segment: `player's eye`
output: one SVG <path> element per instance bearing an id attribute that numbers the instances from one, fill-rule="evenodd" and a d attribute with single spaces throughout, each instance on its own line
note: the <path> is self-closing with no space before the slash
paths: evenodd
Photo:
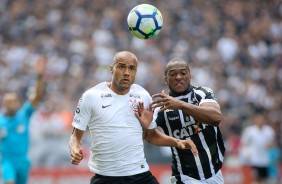
<path id="1" fill-rule="evenodd" d="M 174 73 L 169 73 L 169 76 L 173 77 L 176 76 L 176 73 L 172 72 Z"/>
<path id="2" fill-rule="evenodd" d="M 128 68 L 132 71 L 135 71 L 136 69 L 136 67 L 132 66 Z"/>

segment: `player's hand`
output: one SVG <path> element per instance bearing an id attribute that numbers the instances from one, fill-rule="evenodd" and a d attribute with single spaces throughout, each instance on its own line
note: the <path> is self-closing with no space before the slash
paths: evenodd
<path id="1" fill-rule="evenodd" d="M 39 75 L 43 75 L 46 69 L 47 60 L 45 56 L 39 56 L 37 60 L 35 65 L 35 69 L 34 69 L 37 74 Z"/>
<path id="2" fill-rule="evenodd" d="M 141 124 L 142 127 L 146 129 L 148 128 L 153 119 L 153 117 L 152 104 L 149 105 L 149 109 L 147 111 L 144 107 L 144 103 L 143 102 L 139 102 L 138 105 L 138 112 L 135 112 L 135 115 Z"/>
<path id="3" fill-rule="evenodd" d="M 167 110 L 165 109 L 170 109 L 174 110 L 179 109 L 179 108 L 183 102 L 179 100 L 172 97 L 165 93 L 164 89 L 161 93 L 154 94 L 152 97 L 155 98 L 160 98 L 158 99 L 153 101 L 152 106 L 153 104 L 152 108 L 154 108 L 161 107 L 159 111 L 160 112 Z"/>
<path id="4" fill-rule="evenodd" d="M 81 147 L 71 144 L 68 146 L 70 147 L 71 163 L 75 165 L 78 165 L 83 158 L 83 151 Z"/>
<path id="5" fill-rule="evenodd" d="M 198 155 L 198 151 L 196 146 L 192 140 L 188 139 L 186 140 L 178 140 L 177 143 L 177 147 L 181 149 L 191 149 L 192 152 L 194 156 L 197 156 Z"/>

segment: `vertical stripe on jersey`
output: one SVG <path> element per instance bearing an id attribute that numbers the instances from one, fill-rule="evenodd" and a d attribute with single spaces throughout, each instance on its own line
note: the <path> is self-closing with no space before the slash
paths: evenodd
<path id="1" fill-rule="evenodd" d="M 178 153 L 175 147 L 172 147 L 173 152 L 175 155 L 176 160 L 177 164 L 177 170 L 182 174 L 183 174 L 181 164 L 179 158 Z M 168 129 L 169 136 L 173 137 L 172 131 L 169 124 L 168 118 L 166 113 L 164 113 L 164 114 L 166 125 Z"/>
<path id="2" fill-rule="evenodd" d="M 201 143 L 202 146 L 197 145 L 198 149 L 200 147 L 204 147 L 201 149 L 205 149 L 205 151 L 200 151 L 199 149 L 198 158 L 199 156 L 199 161 L 200 165 L 197 164 L 197 167 L 199 167 L 199 173 L 201 181 L 202 180 L 211 177 L 211 170 L 209 164 L 206 163 L 209 163 L 209 159 L 206 150 L 203 145 L 203 138 L 202 132 L 200 132 L 199 131 L 198 136 L 193 136 L 193 139 L 192 139 L 194 142 Z M 200 172 L 201 170 L 202 172 L 201 174 Z M 202 166 L 205 165 L 204 167 Z"/>
<path id="3" fill-rule="evenodd" d="M 217 145 L 219 158 L 222 163 L 224 159 L 223 153 L 222 155 L 222 150 L 219 149 L 223 147 L 224 146 L 220 145 L 219 146 L 220 142 L 218 140 L 218 135 L 219 137 L 218 133 L 217 129 L 218 131 L 218 127 L 214 127 L 216 133 Z"/>
<path id="4" fill-rule="evenodd" d="M 198 173 L 199 175 L 199 179 L 205 179 L 204 173 L 201 163 L 199 156 L 196 157 L 194 156 L 196 166 L 197 166 Z M 183 113 L 180 109 L 179 112 L 181 123 L 183 127 L 186 127 Z M 187 173 L 190 171 L 187 171 L 185 172 L 184 173 L 188 172 Z M 169 126 L 169 123 L 168 124 Z"/>
<path id="5" fill-rule="evenodd" d="M 202 132 L 200 132 L 199 135 L 200 138 L 204 149 L 205 149 L 206 152 L 209 160 L 212 160 L 211 155 L 211 154 L 208 144 L 207 146 L 207 141 L 206 143 L 205 138 Z M 210 161 L 210 171 L 213 176 L 215 174 L 214 169 L 214 167 Z M 210 175 L 209 173 L 208 175 Z"/>
<path id="6" fill-rule="evenodd" d="M 180 121 L 182 125 L 182 127 L 186 127 L 185 123 L 184 118 L 183 112 L 181 110 L 177 111 L 179 112 L 180 120 Z"/>
<path id="7" fill-rule="evenodd" d="M 223 156 L 220 150 L 220 148 L 217 142 L 217 133 L 218 127 L 214 127 L 210 126 L 206 129 L 208 129 L 209 134 L 205 134 L 204 137 L 206 141 L 206 143 L 209 149 L 207 153 L 214 156 L 211 159 L 210 157 L 211 162 L 210 165 L 212 174 L 215 174 L 221 167 L 223 160 Z"/>
<path id="8" fill-rule="evenodd" d="M 198 179 L 202 180 L 205 179 L 203 168 L 201 164 L 200 157 L 198 156 L 194 158 L 196 159 L 195 160 L 198 171 L 198 174 L 200 178 Z"/>

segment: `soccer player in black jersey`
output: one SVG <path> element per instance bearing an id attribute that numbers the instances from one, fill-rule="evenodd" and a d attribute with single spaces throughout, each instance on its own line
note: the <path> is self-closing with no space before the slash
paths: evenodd
<path id="1" fill-rule="evenodd" d="M 221 171 L 225 150 L 224 145 L 219 127 L 222 117 L 220 106 L 217 102 L 213 91 L 207 87 L 198 87 L 191 84 L 190 85 L 191 77 L 190 69 L 188 63 L 181 59 L 174 59 L 169 61 L 165 69 L 165 80 L 170 90 L 169 95 L 163 91 L 160 93 L 153 95 L 154 100 L 153 105 L 155 109 L 156 124 L 163 129 L 164 133 L 170 136 L 181 139 L 190 139 L 194 141 L 198 150 L 199 154 L 195 157 L 190 150 L 182 150 L 175 147 L 171 147 L 172 155 L 172 172 L 171 183 L 178 184 L 182 184 L 215 183 L 220 184 L 224 183 L 223 177 Z"/>

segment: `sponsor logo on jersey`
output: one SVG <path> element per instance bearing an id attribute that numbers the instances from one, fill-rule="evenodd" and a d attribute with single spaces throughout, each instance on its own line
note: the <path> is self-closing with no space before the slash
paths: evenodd
<path id="1" fill-rule="evenodd" d="M 134 93 L 130 94 L 130 97 L 136 98 L 140 98 L 140 95 L 138 94 L 132 94 Z"/>
<path id="2" fill-rule="evenodd" d="M 179 117 L 179 116 L 175 117 L 169 117 L 167 118 L 171 121 L 174 121 L 180 118 Z"/>
<path id="3" fill-rule="evenodd" d="M 112 97 L 112 94 L 110 93 L 102 93 L 101 96 L 101 98 L 108 97 Z"/>
<path id="4" fill-rule="evenodd" d="M 200 127 L 200 123 L 197 123 L 190 126 L 187 126 L 180 129 L 175 130 L 172 132 L 174 137 L 181 139 L 184 139 L 190 137 L 192 135 L 197 134 L 202 131 L 206 128 L 206 125 L 205 124 L 201 124 L 202 126 L 201 125 Z"/>
<path id="5" fill-rule="evenodd" d="M 75 117 L 74 120 L 74 122 L 79 124 L 80 123 L 80 119 L 77 117 Z"/>
<path id="6" fill-rule="evenodd" d="M 112 105 L 102 105 L 102 108 L 105 108 L 110 106 Z"/>

